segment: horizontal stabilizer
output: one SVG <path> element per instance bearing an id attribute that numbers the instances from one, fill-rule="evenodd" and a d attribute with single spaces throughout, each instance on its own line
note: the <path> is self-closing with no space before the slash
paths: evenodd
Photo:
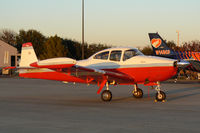
<path id="1" fill-rule="evenodd" d="M 50 59 L 42 60 L 37 62 L 31 63 L 30 66 L 40 68 L 47 68 L 51 69 L 64 68 L 68 68 L 74 66 L 76 64 L 76 60 L 74 60 L 70 58 L 52 58 Z"/>

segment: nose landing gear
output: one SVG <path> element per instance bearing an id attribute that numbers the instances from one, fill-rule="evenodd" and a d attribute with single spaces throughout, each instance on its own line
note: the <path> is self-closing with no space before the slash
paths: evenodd
<path id="1" fill-rule="evenodd" d="M 165 102 L 166 96 L 166 95 L 163 91 L 159 91 L 161 92 L 159 93 L 160 92 L 156 93 L 156 101 L 160 101 Z"/>
<path id="2" fill-rule="evenodd" d="M 166 94 L 162 91 L 161 92 L 160 82 L 157 82 L 158 85 L 157 85 L 155 89 L 157 92 L 155 98 L 155 102 L 159 102 L 157 101 L 161 102 L 165 102 L 166 98 Z"/>

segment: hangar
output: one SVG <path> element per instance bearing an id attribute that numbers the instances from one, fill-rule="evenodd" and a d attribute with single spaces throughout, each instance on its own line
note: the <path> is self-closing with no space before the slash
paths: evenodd
<path id="1" fill-rule="evenodd" d="M 17 48 L 14 47 L 8 44 L 1 40 L 0 41 L 0 68 L 11 66 L 17 66 L 18 64 L 18 59 L 20 56 L 20 54 L 18 54 Z"/>

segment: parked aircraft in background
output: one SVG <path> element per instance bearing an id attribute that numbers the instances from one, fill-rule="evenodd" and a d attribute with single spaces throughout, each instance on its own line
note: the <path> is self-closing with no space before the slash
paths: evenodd
<path id="1" fill-rule="evenodd" d="M 109 89 L 109 85 L 134 85 L 133 96 L 137 98 L 143 98 L 143 93 L 142 89 L 138 88 L 138 84 L 143 84 L 147 86 L 156 86 L 155 89 L 157 92 L 155 97 L 157 101 L 164 101 L 166 98 L 165 92 L 161 91 L 160 85 L 160 81 L 166 80 L 170 78 L 177 73 L 177 67 L 180 63 L 174 60 L 160 57 L 146 56 L 141 53 L 138 49 L 126 47 L 127 48 L 111 48 L 103 50 L 93 55 L 89 58 L 85 60 L 76 61 L 76 60 L 64 57 L 60 58 L 54 58 L 43 60 L 38 61 L 35 53 L 31 43 L 27 43 L 22 46 L 21 60 L 19 70 L 19 76 L 27 78 L 34 78 L 51 80 L 55 80 L 69 82 L 73 82 L 89 84 L 97 84 L 99 87 L 97 94 L 99 94 L 102 90 L 101 97 L 103 101 L 110 101 L 112 98 L 112 94 Z M 106 90 L 102 91 L 104 86 L 106 86 Z"/>
<path id="2" fill-rule="evenodd" d="M 186 65 L 188 66 L 183 68 L 185 70 L 189 70 L 197 72 L 200 72 L 200 52 L 183 51 L 175 51 L 170 48 L 166 45 L 166 42 L 162 39 L 158 33 L 149 33 L 149 36 L 151 43 L 153 49 L 154 55 L 164 57 L 175 59 L 179 60 L 183 62 L 186 61 L 190 63 L 190 65 Z"/>

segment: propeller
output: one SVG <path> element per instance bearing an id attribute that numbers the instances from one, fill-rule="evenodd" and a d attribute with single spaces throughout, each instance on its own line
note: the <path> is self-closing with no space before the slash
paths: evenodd
<path id="1" fill-rule="evenodd" d="M 183 60 L 177 62 L 177 67 L 181 69 L 183 69 L 189 66 L 190 64 L 190 62 Z"/>

